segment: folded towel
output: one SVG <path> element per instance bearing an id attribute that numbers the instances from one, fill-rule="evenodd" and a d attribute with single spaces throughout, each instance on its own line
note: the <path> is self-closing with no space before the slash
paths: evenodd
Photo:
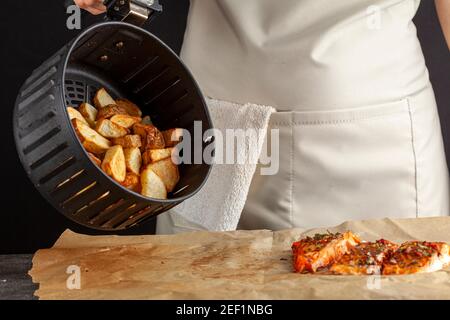
<path id="1" fill-rule="evenodd" d="M 247 144 L 247 148 L 235 148 L 235 159 L 245 155 L 246 164 L 214 164 L 208 180 L 202 189 L 193 197 L 166 213 L 158 217 L 157 233 L 162 234 L 196 230 L 223 231 L 236 230 L 245 203 L 250 186 L 263 145 L 271 114 L 276 111 L 272 107 L 249 104 L 242 105 L 218 100 L 206 99 L 214 126 L 225 138 L 227 129 L 240 129 L 244 130 L 252 129 L 261 134 L 254 145 Z M 226 142 L 223 146 L 223 158 L 225 159 Z M 216 148 L 220 147 L 216 143 Z"/>

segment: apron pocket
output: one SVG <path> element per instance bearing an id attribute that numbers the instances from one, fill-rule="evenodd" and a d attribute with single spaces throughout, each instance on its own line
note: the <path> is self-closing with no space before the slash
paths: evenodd
<path id="1" fill-rule="evenodd" d="M 417 216 L 416 164 L 411 117 L 407 99 L 393 103 L 347 110 L 311 112 L 292 112 L 292 226 L 308 228 L 335 225 L 347 220 L 377 219 L 387 217 L 408 218 Z"/>

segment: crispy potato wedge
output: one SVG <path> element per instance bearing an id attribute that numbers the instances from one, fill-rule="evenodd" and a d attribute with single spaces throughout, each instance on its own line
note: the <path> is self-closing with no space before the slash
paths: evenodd
<path id="1" fill-rule="evenodd" d="M 101 167 L 102 161 L 103 160 L 101 160 L 96 156 L 93 154 L 89 152 L 88 151 L 88 155 L 92 161 L 93 162 L 98 166 Z"/>
<path id="2" fill-rule="evenodd" d="M 124 148 L 140 148 L 142 145 L 141 141 L 141 137 L 138 135 L 126 135 L 126 136 L 118 138 L 113 139 L 112 141 L 114 145 L 120 145 Z"/>
<path id="3" fill-rule="evenodd" d="M 124 108 L 129 115 L 135 117 L 142 117 L 142 112 L 138 106 L 130 101 L 126 99 L 118 98 L 114 103 L 123 108 Z"/>
<path id="4" fill-rule="evenodd" d="M 92 128 L 93 126 L 94 128 L 98 111 L 97 110 L 95 107 L 88 103 L 82 103 L 79 108 L 79 111 L 83 116 Z"/>
<path id="5" fill-rule="evenodd" d="M 103 160 L 101 167 L 105 172 L 115 180 L 121 183 L 125 181 L 126 175 L 126 171 L 125 158 L 122 146 L 117 145 L 112 147 L 108 149 Z"/>
<path id="6" fill-rule="evenodd" d="M 94 102 L 95 107 L 98 109 L 100 109 L 112 104 L 115 104 L 115 101 L 104 88 L 101 88 L 101 89 L 97 91 L 95 96 L 93 100 Z"/>
<path id="7" fill-rule="evenodd" d="M 170 129 L 162 132 L 165 141 L 166 147 L 173 147 L 175 146 L 182 141 L 182 136 L 183 130 L 178 128 L 174 128 L 176 129 Z"/>
<path id="8" fill-rule="evenodd" d="M 105 153 L 107 149 L 106 146 L 107 145 L 100 145 L 97 141 L 91 140 L 93 141 L 87 140 L 82 143 L 82 144 L 86 151 L 99 155 Z"/>
<path id="9" fill-rule="evenodd" d="M 155 126 L 151 125 L 145 125 L 138 123 L 133 126 L 134 133 L 141 136 L 142 144 L 141 150 L 144 151 L 151 149 L 161 149 L 165 148 L 164 138 L 162 134 Z"/>
<path id="10" fill-rule="evenodd" d="M 106 106 L 101 109 L 99 109 L 96 118 L 96 120 L 107 119 L 109 119 L 115 115 L 127 115 L 126 110 L 114 104 L 113 104 Z"/>
<path id="11" fill-rule="evenodd" d="M 88 122 L 78 110 L 70 106 L 66 108 L 68 109 L 67 110 L 70 120 L 75 119 L 77 119 L 86 124 L 89 125 L 89 123 Z"/>
<path id="12" fill-rule="evenodd" d="M 100 154 L 104 152 L 111 147 L 111 142 L 89 127 L 89 125 L 77 119 L 72 119 L 72 123 L 75 131 L 80 140 L 87 151 L 96 154 Z"/>
<path id="13" fill-rule="evenodd" d="M 140 123 L 142 119 L 139 117 L 135 117 L 128 115 L 121 114 L 117 114 L 110 118 L 111 121 L 123 127 L 128 129 L 132 127 L 134 124 L 139 123 Z"/>
<path id="14" fill-rule="evenodd" d="M 129 132 L 127 129 L 120 126 L 107 119 L 102 119 L 98 121 L 97 122 L 95 128 L 96 131 L 104 137 L 107 138 L 118 138 L 126 136 Z"/>
<path id="15" fill-rule="evenodd" d="M 140 178 L 138 175 L 129 172 L 128 174 L 127 172 L 125 179 L 121 184 L 123 186 L 128 189 L 129 189 L 138 193 L 140 193 L 141 189 L 141 183 Z"/>
<path id="16" fill-rule="evenodd" d="M 141 175 L 141 194 L 148 197 L 158 199 L 167 199 L 167 191 L 165 186 L 161 178 L 150 168 L 146 168 Z"/>
<path id="17" fill-rule="evenodd" d="M 136 148 L 128 148 L 124 149 L 126 168 L 129 171 L 139 176 L 140 172 L 142 161 L 141 153 L 139 147 L 134 147 Z"/>
<path id="18" fill-rule="evenodd" d="M 150 116 L 146 116 L 142 118 L 141 123 L 141 124 L 148 125 L 153 125 L 153 123 Z"/>
<path id="19" fill-rule="evenodd" d="M 166 159 L 171 157 L 173 149 L 174 148 L 167 148 L 163 149 L 158 149 L 148 150 L 143 153 L 142 156 L 143 161 L 144 165 L 146 165 Z"/>
<path id="20" fill-rule="evenodd" d="M 146 169 L 150 169 L 156 173 L 161 179 L 163 181 L 166 188 L 167 192 L 172 192 L 179 181 L 180 177 L 178 167 L 172 162 L 171 158 L 168 158 L 148 165 Z"/>

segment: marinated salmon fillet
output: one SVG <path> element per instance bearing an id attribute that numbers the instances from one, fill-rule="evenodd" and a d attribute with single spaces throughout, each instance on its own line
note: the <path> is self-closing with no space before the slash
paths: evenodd
<path id="1" fill-rule="evenodd" d="M 329 271 L 334 274 L 351 275 L 358 275 L 381 274 L 383 262 L 390 257 L 399 246 L 396 244 L 387 240 L 381 239 L 374 242 L 363 242 L 352 248 L 332 265 L 330 266 Z"/>
<path id="2" fill-rule="evenodd" d="M 353 247 L 360 243 L 360 239 L 356 235 L 349 231 L 342 233 L 335 233 L 317 234 L 312 237 L 307 237 L 298 241 L 293 243 L 292 248 L 293 252 L 294 266 L 295 271 L 299 273 L 315 272 L 319 269 L 330 265 L 340 258 Z"/>
<path id="3" fill-rule="evenodd" d="M 448 244 L 440 242 L 410 241 L 402 244 L 392 255 L 392 256 L 383 263 L 382 275 L 395 275 L 421 273 L 432 272 L 440 270 L 450 263 L 450 248 Z"/>

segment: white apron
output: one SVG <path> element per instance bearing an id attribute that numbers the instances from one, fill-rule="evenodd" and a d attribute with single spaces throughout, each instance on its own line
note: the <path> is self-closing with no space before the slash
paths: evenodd
<path id="1" fill-rule="evenodd" d="M 296 227 L 310 228 L 338 224 L 346 220 L 392 217 L 415 217 L 449 215 L 449 181 L 436 105 L 424 59 L 412 20 L 421 1 L 414 0 L 192 0 L 182 57 L 190 68 L 205 94 L 211 98 L 244 104 L 251 103 L 274 106 L 278 111 L 271 119 L 271 127 L 280 129 L 280 172 L 274 176 L 255 176 L 240 223 L 240 228 L 259 228 L 278 229 Z M 169 233 L 197 228 L 167 213 L 158 219 L 158 233 Z"/>

